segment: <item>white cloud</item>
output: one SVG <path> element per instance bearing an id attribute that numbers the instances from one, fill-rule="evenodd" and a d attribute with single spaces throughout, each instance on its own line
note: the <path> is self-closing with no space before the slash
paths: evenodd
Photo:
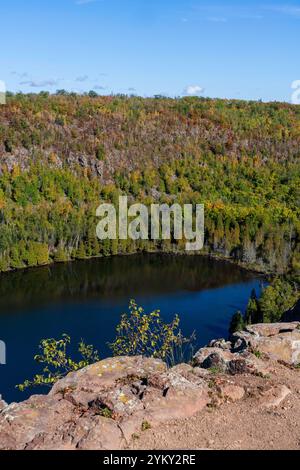
<path id="1" fill-rule="evenodd" d="M 76 78 L 76 82 L 83 82 L 88 80 L 88 76 L 86 75 L 82 75 L 84 76 L 79 76 Z"/>
<path id="2" fill-rule="evenodd" d="M 192 96 L 196 96 L 202 94 L 205 90 L 205 89 L 198 85 L 190 85 L 186 87 L 183 93 L 185 95 Z"/>
<path id="3" fill-rule="evenodd" d="M 56 80 L 48 79 L 50 80 L 39 81 L 35 81 L 31 80 L 25 81 L 20 82 L 20 85 L 25 85 L 34 88 L 52 87 L 58 85 L 58 81 Z"/>
<path id="4" fill-rule="evenodd" d="M 300 7 L 293 5 L 275 5 L 273 6 L 269 6 L 265 8 L 267 9 L 276 12 L 300 18 Z"/>
<path id="5" fill-rule="evenodd" d="M 20 79 L 28 77 L 28 73 L 26 72 L 20 73 L 16 71 L 12 71 L 11 74 L 12 75 L 16 76 Z"/>

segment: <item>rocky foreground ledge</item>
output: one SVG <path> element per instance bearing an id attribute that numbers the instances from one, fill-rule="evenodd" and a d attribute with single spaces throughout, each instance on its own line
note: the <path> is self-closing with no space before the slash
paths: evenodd
<path id="1" fill-rule="evenodd" d="M 205 414 L 208 410 L 228 409 L 228 420 L 231 414 L 230 408 L 240 402 L 257 412 L 265 421 L 264 411 L 279 408 L 290 395 L 298 397 L 293 401 L 294 415 L 300 412 L 300 322 L 265 324 L 249 326 L 245 331 L 234 334 L 230 342 L 215 340 L 197 352 L 192 365 L 183 364 L 168 369 L 161 360 L 139 357 L 124 357 L 110 358 L 73 373 L 56 383 L 48 395 L 36 395 L 21 403 L 7 404 L 0 400 L 0 450 L 25 449 L 29 450 L 52 449 L 112 450 L 136 447 L 141 435 L 145 446 L 159 447 L 159 443 L 147 442 L 144 437 L 148 433 L 160 432 L 163 436 L 165 430 L 176 429 L 177 423 L 187 433 L 186 446 L 195 447 L 195 437 L 198 431 L 193 420 L 211 420 L 211 426 L 221 425 L 219 421 Z M 168 448 L 168 442 L 161 442 L 161 447 Z"/>

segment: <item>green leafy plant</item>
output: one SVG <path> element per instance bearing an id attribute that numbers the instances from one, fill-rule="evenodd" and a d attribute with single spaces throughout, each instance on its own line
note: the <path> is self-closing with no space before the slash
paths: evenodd
<path id="1" fill-rule="evenodd" d="M 219 374 L 223 372 L 222 368 L 218 366 L 212 366 L 209 370 L 211 374 L 215 375 Z"/>
<path id="2" fill-rule="evenodd" d="M 68 354 L 68 347 L 71 342 L 70 336 L 63 334 L 60 340 L 50 339 L 44 339 L 40 342 L 39 349 L 43 352 L 40 354 L 35 356 L 34 359 L 37 363 L 43 365 L 42 373 L 36 374 L 32 380 L 25 380 L 23 384 L 16 385 L 21 392 L 28 388 L 38 386 L 46 386 L 51 387 L 56 382 L 70 372 L 75 371 L 95 362 L 99 361 L 99 357 L 98 353 L 93 346 L 85 344 L 83 340 L 78 344 L 78 352 L 81 359 L 77 362 L 72 359 Z"/>
<path id="3" fill-rule="evenodd" d="M 160 310 L 155 310 L 147 315 L 142 307 L 138 306 L 135 300 L 131 300 L 129 306 L 129 313 L 125 313 L 121 316 L 121 320 L 117 328 L 117 336 L 114 342 L 109 345 L 115 356 L 134 356 L 138 355 L 159 358 L 171 365 L 178 363 L 187 358 L 188 355 L 192 356 L 193 348 L 193 344 L 195 337 L 194 333 L 188 338 L 184 337 L 179 327 L 180 321 L 178 314 L 175 316 L 171 323 L 165 323 L 161 316 Z"/>
<path id="4" fill-rule="evenodd" d="M 262 357 L 262 354 L 259 350 L 255 349 L 253 352 L 254 355 L 259 359 L 263 358 Z"/>
<path id="5" fill-rule="evenodd" d="M 262 318 L 265 323 L 270 322 L 274 322 L 279 321 L 284 312 L 288 310 L 293 307 L 299 298 L 299 293 L 295 286 L 293 282 L 290 282 L 286 279 L 277 277 L 273 280 L 270 285 L 263 290 L 261 298 L 259 300 L 259 307 L 262 313 Z"/>
<path id="6" fill-rule="evenodd" d="M 117 335 L 115 340 L 110 346 L 115 356 L 131 356 L 140 355 L 151 357 L 161 358 L 170 365 L 182 362 L 193 357 L 193 343 L 195 339 L 194 333 L 188 338 L 184 337 L 179 327 L 180 320 L 177 314 L 171 323 L 164 323 L 158 309 L 147 315 L 143 308 L 138 306 L 132 299 L 129 306 L 129 313 L 122 314 L 120 322 L 116 329 Z M 92 345 L 87 345 L 82 339 L 78 346 L 79 361 L 74 360 L 70 355 L 68 349 L 71 343 L 71 337 L 64 333 L 60 339 L 43 339 L 38 347 L 42 352 L 34 357 L 35 361 L 43 366 L 41 373 L 34 376 L 34 378 L 16 386 L 21 391 L 38 386 L 51 386 L 70 372 L 78 370 L 100 360 L 98 352 Z M 103 412 L 105 416 L 111 412 L 104 408 Z"/>
<path id="7" fill-rule="evenodd" d="M 258 298 L 254 289 L 252 292 L 244 315 L 239 311 L 233 315 L 229 328 L 229 334 L 231 335 L 236 332 L 244 330 L 247 325 L 259 323 L 272 323 L 280 321 L 283 315 L 296 304 L 299 299 L 299 284 L 296 280 L 293 274 L 291 276 L 283 275 L 271 279 L 269 285 L 263 288 L 260 297 Z"/>
<path id="8" fill-rule="evenodd" d="M 151 429 L 151 424 L 147 421 L 143 421 L 141 428 L 142 431 L 145 431 Z"/>
<path id="9" fill-rule="evenodd" d="M 106 418 L 112 419 L 113 415 L 112 411 L 109 408 L 105 407 L 101 410 L 101 416 L 105 417 Z"/>

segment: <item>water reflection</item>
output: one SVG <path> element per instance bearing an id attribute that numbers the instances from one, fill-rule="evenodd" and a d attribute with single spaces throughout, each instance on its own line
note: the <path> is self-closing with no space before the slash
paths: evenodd
<path id="1" fill-rule="evenodd" d="M 149 295 L 182 291 L 196 291 L 223 286 L 252 279 L 254 275 L 231 264 L 199 256 L 184 256 L 150 255 L 141 255 L 96 259 L 71 263 L 61 264 L 0 275 L 0 313 L 9 309 L 23 309 L 35 304 L 39 306 L 60 300 L 72 300 L 90 298 L 97 298 L 110 299 L 112 295 L 116 298 L 133 297 L 137 295 Z"/>

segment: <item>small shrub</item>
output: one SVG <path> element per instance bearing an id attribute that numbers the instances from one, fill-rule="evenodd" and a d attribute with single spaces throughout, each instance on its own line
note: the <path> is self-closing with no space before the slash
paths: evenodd
<path id="1" fill-rule="evenodd" d="M 113 414 L 111 410 L 108 408 L 106 407 L 101 410 L 101 416 L 104 416 L 102 417 L 112 419 Z"/>
<path id="2" fill-rule="evenodd" d="M 222 373 L 223 371 L 220 367 L 216 366 L 214 366 L 209 369 L 209 370 L 211 374 L 216 375 Z"/>
<path id="3" fill-rule="evenodd" d="M 21 392 L 28 388 L 38 386 L 46 386 L 50 387 L 59 380 L 71 371 L 75 371 L 85 367 L 90 364 L 99 361 L 99 356 L 97 351 L 90 345 L 86 345 L 82 340 L 78 346 L 78 352 L 81 358 L 79 362 L 74 361 L 68 354 L 67 349 L 71 342 L 70 336 L 64 334 L 60 340 L 50 339 L 45 339 L 41 341 L 39 348 L 43 353 L 34 357 L 35 361 L 39 364 L 43 364 L 44 366 L 41 374 L 37 374 L 32 380 L 25 380 L 24 383 L 16 386 Z"/>
<path id="4" fill-rule="evenodd" d="M 96 150 L 96 158 L 100 161 L 104 161 L 106 156 L 105 149 L 105 148 L 103 144 L 99 144 Z"/>
<path id="5" fill-rule="evenodd" d="M 114 342 L 110 346 L 115 356 L 130 356 L 141 355 L 149 357 L 161 358 L 171 365 L 182 362 L 189 356 L 193 356 L 193 342 L 195 338 L 194 334 L 189 338 L 185 338 L 179 329 L 179 318 L 177 314 L 171 323 L 164 323 L 160 316 L 160 311 L 156 310 L 148 314 L 132 300 L 129 307 L 129 314 L 123 314 L 120 323 L 117 328 L 117 336 Z M 21 392 L 30 387 L 41 386 L 51 386 L 70 372 L 81 369 L 100 360 L 97 350 L 91 345 L 86 345 L 82 339 L 78 346 L 78 351 L 80 358 L 78 363 L 67 353 L 71 342 L 70 336 L 64 334 L 61 339 L 44 339 L 40 342 L 39 349 L 43 352 L 33 358 L 36 362 L 43 365 L 41 373 L 34 376 L 34 378 L 16 386 Z M 101 416 L 111 417 L 111 411 L 103 407 Z"/>
<path id="6" fill-rule="evenodd" d="M 262 353 L 258 350 L 254 350 L 253 353 L 258 359 L 261 359 L 262 357 Z"/>
<path id="7" fill-rule="evenodd" d="M 211 389 L 215 388 L 216 384 L 215 380 L 214 379 L 210 379 L 208 382 L 208 387 Z"/>
<path id="8" fill-rule="evenodd" d="M 68 261 L 69 258 L 67 253 L 64 247 L 60 246 L 55 253 L 54 257 L 54 261 L 58 263 L 62 263 Z"/>
<path id="9" fill-rule="evenodd" d="M 142 431 L 145 431 L 151 429 L 151 424 L 147 421 L 143 421 L 141 428 Z"/>
<path id="10" fill-rule="evenodd" d="M 148 314 L 144 310 L 143 308 L 138 306 L 134 300 L 131 300 L 129 307 L 129 312 L 122 315 L 121 320 L 116 329 L 118 334 L 114 342 L 109 345 L 115 356 L 133 356 L 142 355 L 142 356 L 159 358 L 171 365 L 181 362 L 189 356 L 193 356 L 193 343 L 195 339 L 195 333 L 188 338 L 184 337 L 179 327 L 180 320 L 178 315 L 175 316 L 171 323 L 165 323 L 161 317 L 160 310 L 156 310 Z"/>

